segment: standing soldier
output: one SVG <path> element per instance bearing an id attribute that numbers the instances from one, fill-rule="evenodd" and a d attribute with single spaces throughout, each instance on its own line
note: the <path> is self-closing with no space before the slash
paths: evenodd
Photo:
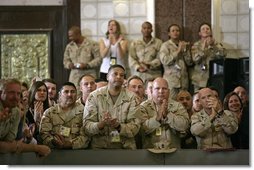
<path id="1" fill-rule="evenodd" d="M 124 82 L 125 70 L 123 66 L 119 65 L 114 65 L 109 68 L 107 77 L 108 81 L 108 85 L 100 88 L 89 94 L 84 110 L 83 120 L 86 133 L 92 138 L 91 143 L 91 149 L 136 149 L 135 136 L 138 132 L 140 128 L 139 109 L 138 105 L 137 96 L 133 93 L 129 91 L 122 86 Z"/>
<path id="2" fill-rule="evenodd" d="M 160 51 L 160 60 L 163 65 L 164 69 L 164 74 L 163 76 L 168 82 L 169 87 L 170 91 L 170 95 L 172 99 L 176 99 L 176 96 L 181 89 L 183 90 L 187 90 L 188 88 L 189 79 L 188 77 L 187 66 L 188 66 L 192 65 L 192 61 L 190 52 L 189 47 L 190 46 L 188 42 L 182 41 L 180 39 L 180 26 L 176 24 L 173 24 L 169 26 L 168 30 L 168 34 L 170 39 L 162 44 Z"/>
<path id="3" fill-rule="evenodd" d="M 69 40 L 71 41 L 66 47 L 64 54 L 64 59 L 63 63 L 65 68 L 67 69 L 71 69 L 71 72 L 69 77 L 69 81 L 75 84 L 76 88 L 77 87 L 79 86 L 78 81 L 81 76 L 85 74 L 91 74 L 95 77 L 97 77 L 96 72 L 97 74 L 97 69 L 100 65 L 102 60 L 100 56 L 98 44 L 90 40 L 83 36 L 82 36 L 80 28 L 76 26 L 72 26 L 68 32 Z"/>
<path id="4" fill-rule="evenodd" d="M 131 47 L 130 45 L 129 60 L 129 65 L 131 69 L 132 73 L 132 75 L 136 75 L 140 77 L 145 82 L 146 79 L 161 77 L 162 75 L 162 69 L 161 64 L 159 58 L 159 52 L 162 42 L 159 38 L 152 37 L 151 33 L 153 32 L 152 25 L 151 23 L 146 21 L 142 25 L 141 31 L 143 35 L 143 39 L 132 42 Z"/>
<path id="5" fill-rule="evenodd" d="M 191 72 L 191 80 L 194 87 L 194 92 L 198 91 L 200 88 L 207 87 L 207 82 L 209 78 L 209 63 L 211 60 L 224 58 L 226 55 L 226 51 L 223 47 L 221 43 L 217 43 L 213 37 L 211 28 L 210 24 L 206 23 L 202 23 L 199 28 L 199 32 L 200 40 L 194 43 L 191 50 L 192 54 L 192 58 L 194 63 L 195 64 L 193 69 Z"/>

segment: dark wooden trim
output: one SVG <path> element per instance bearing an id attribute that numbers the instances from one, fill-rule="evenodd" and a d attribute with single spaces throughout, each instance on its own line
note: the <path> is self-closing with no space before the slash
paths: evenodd
<path id="1" fill-rule="evenodd" d="M 0 6 L 0 30 L 36 30 L 40 29 L 45 30 L 51 30 L 51 46 L 52 52 L 50 60 L 50 68 L 52 68 L 50 72 L 52 78 L 56 81 L 59 86 L 68 80 L 69 73 L 63 66 L 63 56 L 65 48 L 68 42 L 68 38 L 67 34 L 68 30 L 72 25 L 76 25 L 80 26 L 80 0 L 64 0 L 63 6 Z"/>

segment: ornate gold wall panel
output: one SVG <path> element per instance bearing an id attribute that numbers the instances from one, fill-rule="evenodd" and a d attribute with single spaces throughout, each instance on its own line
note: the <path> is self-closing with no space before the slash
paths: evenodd
<path id="1" fill-rule="evenodd" d="M 49 35 L 46 33 L 29 33 L 7 34 L 1 33 L 1 78 L 9 78 L 7 77 L 17 78 L 21 81 L 30 82 L 32 78 L 37 76 L 43 78 L 49 77 L 49 50 L 50 52 L 49 43 Z"/>

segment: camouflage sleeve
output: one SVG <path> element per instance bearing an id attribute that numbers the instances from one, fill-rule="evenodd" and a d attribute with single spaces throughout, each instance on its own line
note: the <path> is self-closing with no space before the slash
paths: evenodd
<path id="1" fill-rule="evenodd" d="M 72 61 L 70 57 L 70 49 L 69 45 L 67 45 L 64 53 L 64 59 L 63 60 L 64 68 L 69 69 L 70 69 L 69 66 L 70 63 L 72 63 Z"/>
<path id="2" fill-rule="evenodd" d="M 192 115 L 191 120 L 191 129 L 190 127 L 191 133 L 195 136 L 201 136 L 199 137 L 205 136 L 208 132 L 208 131 L 211 127 L 212 126 L 211 121 L 212 120 L 208 117 L 201 117 L 200 115 L 201 113 L 199 112 Z"/>
<path id="3" fill-rule="evenodd" d="M 201 59 L 205 57 L 205 52 L 202 50 L 200 42 L 199 41 L 195 43 L 194 44 L 191 48 L 191 53 L 192 59 L 195 64 L 197 64 L 201 62 Z"/>
<path id="4" fill-rule="evenodd" d="M 132 96 L 134 97 L 130 100 L 130 105 L 127 112 L 128 112 L 126 123 L 120 123 L 121 125 L 120 135 L 129 138 L 133 138 L 139 132 L 140 126 L 141 121 L 140 120 L 138 117 L 139 114 L 140 116 L 140 109 L 138 105 L 138 99 L 137 101 L 136 96 Z"/>
<path id="5" fill-rule="evenodd" d="M 160 60 L 163 65 L 170 65 L 174 64 L 174 63 L 178 56 L 176 51 L 174 52 L 171 51 L 168 43 L 166 42 L 164 42 L 161 47 L 160 50 L 159 54 L 160 56 Z"/>
<path id="6" fill-rule="evenodd" d="M 185 108 L 179 103 L 175 103 L 172 105 L 168 107 L 172 107 L 167 109 L 169 109 L 169 112 L 167 116 L 168 119 L 167 122 L 171 128 L 176 130 L 182 132 L 186 131 L 189 127 L 189 117 L 187 112 Z"/>
<path id="7" fill-rule="evenodd" d="M 98 134 L 99 134 L 100 131 L 98 127 L 99 118 L 98 115 L 98 111 L 96 107 L 96 103 L 98 102 L 96 96 L 90 94 L 86 102 L 86 104 L 84 108 L 83 119 L 83 124 L 85 132 L 87 135 L 92 136 Z"/>
<path id="8" fill-rule="evenodd" d="M 219 118 L 222 120 L 218 121 L 222 123 L 222 127 L 225 133 L 228 134 L 234 134 L 238 129 L 238 121 L 236 117 L 237 116 L 232 115 L 234 114 L 228 110 L 224 110 L 224 111 L 223 115 Z"/>
<path id="9" fill-rule="evenodd" d="M 136 52 L 136 47 L 135 49 L 136 43 L 134 42 L 132 42 L 129 49 L 129 58 L 128 56 L 129 67 L 135 69 L 133 70 L 137 70 L 140 65 L 138 59 Z"/>
<path id="10" fill-rule="evenodd" d="M 18 109 L 14 108 L 16 109 L 12 109 L 12 111 L 15 113 L 12 113 L 12 115 L 10 119 L 11 119 L 10 122 L 12 125 L 9 130 L 8 134 L 7 135 L 4 139 L 6 141 L 14 141 L 16 137 L 18 132 L 18 128 L 20 120 L 20 114 L 18 113 Z"/>
<path id="11" fill-rule="evenodd" d="M 155 48 L 156 54 L 156 58 L 153 59 L 150 64 L 150 69 L 157 69 L 161 66 L 160 55 L 160 50 L 162 43 L 162 41 L 158 39 L 158 41 L 156 43 L 156 50 Z"/>
<path id="12" fill-rule="evenodd" d="M 91 68 L 99 67 L 102 61 L 102 57 L 100 55 L 99 46 L 97 42 L 92 42 L 92 47 L 91 45 L 92 51 L 91 50 L 93 58 L 88 64 L 90 69 Z"/>
<path id="13" fill-rule="evenodd" d="M 51 109 L 47 109 L 43 114 L 40 125 L 39 130 L 39 134 L 43 142 L 43 144 L 44 144 L 50 147 L 50 148 L 54 148 L 54 145 L 52 144 L 53 136 L 51 133 L 53 129 L 53 125 L 51 119 Z"/>
<path id="14" fill-rule="evenodd" d="M 87 148 L 90 141 L 90 139 L 85 133 L 84 127 L 81 127 L 78 132 L 80 134 L 77 137 L 72 139 L 71 141 L 72 145 L 72 149 L 76 149 Z"/>
<path id="15" fill-rule="evenodd" d="M 153 132 L 158 128 L 159 128 L 161 124 L 156 120 L 156 116 L 157 114 L 153 112 L 156 112 L 154 108 L 153 110 L 151 105 L 149 104 L 151 103 L 145 104 L 145 103 L 140 106 L 141 110 L 141 112 L 144 116 L 144 119 L 142 125 L 142 129 L 143 129 L 145 134 L 149 134 Z M 149 115 L 153 115 L 154 116 L 149 116 Z"/>

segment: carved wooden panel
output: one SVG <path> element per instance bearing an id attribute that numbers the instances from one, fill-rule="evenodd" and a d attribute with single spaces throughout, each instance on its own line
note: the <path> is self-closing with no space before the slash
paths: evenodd
<path id="1" fill-rule="evenodd" d="M 168 26 L 174 23 L 180 25 L 182 30 L 182 38 L 187 41 L 193 42 L 197 40 L 198 40 L 198 34 L 197 30 L 200 23 L 205 22 L 211 23 L 211 0 L 156 0 L 155 3 L 155 33 L 156 37 L 160 38 L 164 41 L 168 40 L 168 36 L 167 32 Z"/>

